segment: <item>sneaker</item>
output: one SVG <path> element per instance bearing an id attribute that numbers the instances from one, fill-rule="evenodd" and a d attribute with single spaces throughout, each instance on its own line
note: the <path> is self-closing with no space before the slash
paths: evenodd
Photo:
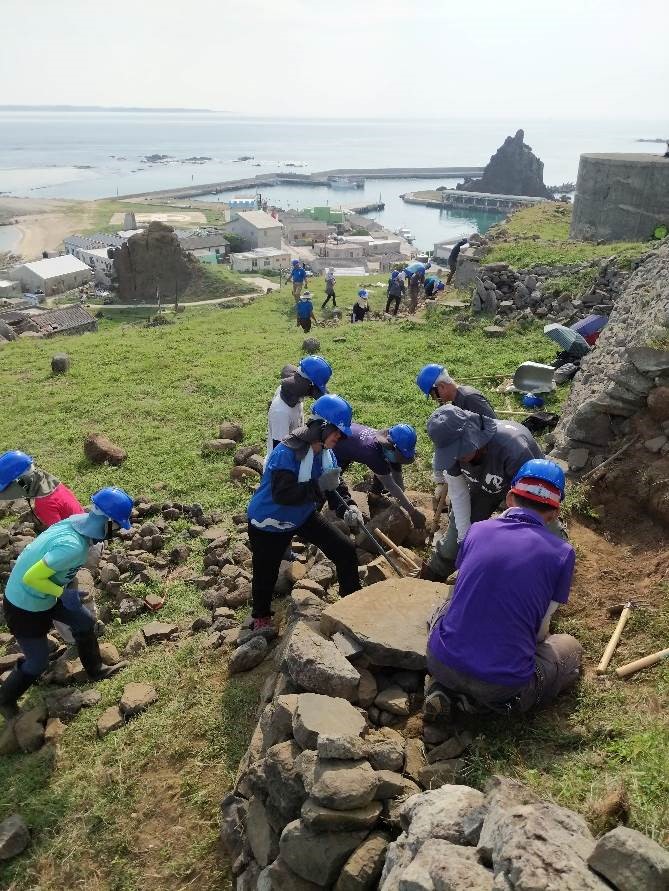
<path id="1" fill-rule="evenodd" d="M 271 616 L 266 617 L 254 618 L 252 628 L 252 632 L 261 631 L 264 629 L 271 628 Z"/>
<path id="2" fill-rule="evenodd" d="M 449 718 L 452 706 L 450 698 L 444 691 L 436 685 L 433 685 L 428 692 L 424 701 L 423 710 L 425 717 L 432 718 Z"/>

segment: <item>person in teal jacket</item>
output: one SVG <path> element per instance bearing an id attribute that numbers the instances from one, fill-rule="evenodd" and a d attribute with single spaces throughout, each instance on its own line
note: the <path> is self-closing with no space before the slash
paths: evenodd
<path id="1" fill-rule="evenodd" d="M 83 667 L 93 680 L 106 679 L 126 665 L 103 666 L 95 630 L 95 619 L 82 604 L 79 593 L 71 584 L 78 570 L 85 565 L 92 545 L 110 538 L 118 527 L 129 529 L 133 500 L 124 490 L 108 486 L 93 494 L 90 512 L 72 516 L 51 526 L 23 550 L 13 567 L 4 592 L 3 607 L 6 623 L 25 657 L 15 668 L 0 688 L 0 713 L 8 720 L 18 713 L 17 701 L 49 667 L 49 652 L 47 635 L 55 619 L 71 629 Z"/>

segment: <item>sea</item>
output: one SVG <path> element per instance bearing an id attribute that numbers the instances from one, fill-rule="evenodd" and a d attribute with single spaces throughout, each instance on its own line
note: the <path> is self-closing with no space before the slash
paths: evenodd
<path id="1" fill-rule="evenodd" d="M 584 152 L 664 151 L 664 146 L 638 143 L 639 138 L 660 138 L 668 129 L 665 121 L 456 120 L 437 110 L 430 120 L 394 119 L 341 120 L 244 117 L 214 112 L 0 111 L 0 195 L 43 198 L 94 199 L 249 177 L 261 173 L 291 172 L 304 173 L 337 168 L 484 166 L 503 140 L 523 125 L 526 141 L 544 163 L 544 181 L 550 186 L 576 181 L 579 155 Z M 446 186 L 452 189 L 459 180 L 429 179 L 379 180 L 369 178 L 364 189 L 342 190 L 297 185 L 262 188 L 262 192 L 274 206 L 300 209 L 329 203 L 332 207 L 382 200 L 386 209 L 370 215 L 391 230 L 406 226 L 414 232 L 419 249 L 431 248 L 434 242 L 488 229 L 500 216 L 406 205 L 399 196 L 404 192 Z M 8 227 L 0 227 L 0 250 L 10 248 L 18 235 Z M 205 200 L 225 200 L 226 195 L 208 195 Z M 146 160 L 151 155 L 166 156 L 158 162 Z"/>

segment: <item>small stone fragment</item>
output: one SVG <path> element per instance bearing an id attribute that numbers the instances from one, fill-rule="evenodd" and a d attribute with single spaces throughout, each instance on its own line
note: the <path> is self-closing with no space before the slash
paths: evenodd
<path id="1" fill-rule="evenodd" d="M 152 685 L 145 683 L 129 683 L 124 689 L 119 706 L 121 712 L 125 718 L 129 718 L 138 714 L 145 710 L 151 705 L 157 701 L 158 697 L 155 689 Z"/>
<path id="2" fill-rule="evenodd" d="M 124 717 L 118 706 L 112 706 L 104 711 L 97 721 L 97 731 L 98 737 L 102 738 L 112 731 L 119 729 L 123 726 L 125 722 Z"/>

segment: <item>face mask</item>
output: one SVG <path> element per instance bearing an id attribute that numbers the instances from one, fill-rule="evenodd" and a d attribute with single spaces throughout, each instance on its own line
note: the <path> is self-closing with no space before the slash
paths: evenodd
<path id="1" fill-rule="evenodd" d="M 383 447 L 383 455 L 386 460 L 390 463 L 398 463 L 398 460 L 395 449 L 388 447 Z"/>

